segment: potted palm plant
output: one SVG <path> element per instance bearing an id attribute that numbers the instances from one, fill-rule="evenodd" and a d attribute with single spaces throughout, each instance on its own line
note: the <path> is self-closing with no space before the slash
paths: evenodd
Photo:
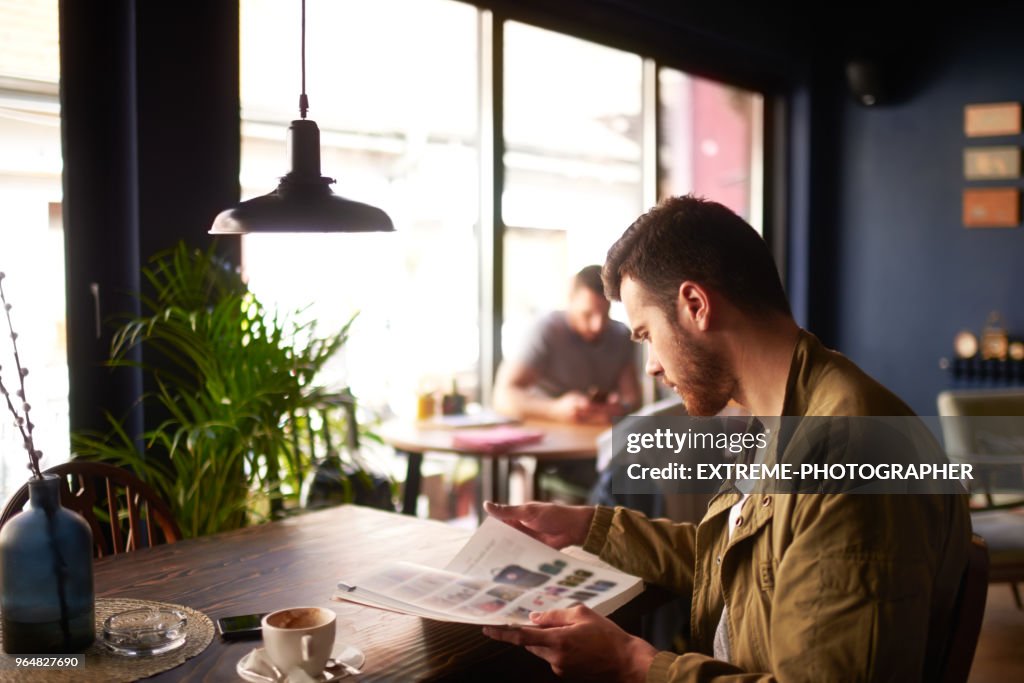
<path id="1" fill-rule="evenodd" d="M 132 468 L 166 497 L 185 536 L 197 536 L 240 527 L 252 521 L 262 521 L 298 501 L 302 482 L 313 466 L 312 454 L 297 437 L 305 416 L 317 410 L 330 394 L 315 382 L 319 370 L 346 344 L 352 320 L 336 331 L 321 335 L 313 322 L 298 322 L 269 311 L 250 292 L 237 269 L 220 259 L 214 250 L 191 250 L 183 244 L 155 256 L 142 272 L 152 294 L 141 297 L 142 315 L 125 320 L 114 336 L 110 363 L 115 366 L 141 366 L 153 388 L 143 399 L 162 419 L 142 435 L 128 434 L 122 422 L 110 416 L 111 429 L 107 434 L 75 433 L 71 440 L 78 456 L 111 461 Z M 130 351 L 140 345 L 147 350 L 142 362 L 131 359 Z"/>

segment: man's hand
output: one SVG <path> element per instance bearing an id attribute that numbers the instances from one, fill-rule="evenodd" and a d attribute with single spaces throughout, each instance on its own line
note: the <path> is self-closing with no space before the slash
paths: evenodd
<path id="1" fill-rule="evenodd" d="M 605 401 L 593 401 L 581 393 L 570 390 L 556 399 L 550 399 L 548 418 L 556 421 L 592 424 L 611 424 L 613 419 L 627 413 L 626 409 L 617 393 L 613 393 Z"/>
<path id="2" fill-rule="evenodd" d="M 568 391 L 549 403 L 549 418 L 560 422 L 582 422 L 587 419 L 592 405 L 589 399 L 581 393 L 576 391 Z"/>
<path id="3" fill-rule="evenodd" d="M 617 418 L 627 413 L 627 407 L 622 403 L 620 395 L 614 392 L 604 401 L 590 403 L 585 411 L 583 411 L 578 421 L 596 424 L 610 424 Z"/>
<path id="4" fill-rule="evenodd" d="M 501 505 L 489 501 L 484 504 L 487 513 L 549 546 L 558 549 L 571 545 L 582 545 L 586 539 L 595 511 L 594 506 L 569 506 L 560 504 L 535 502 L 522 505 Z"/>
<path id="5" fill-rule="evenodd" d="M 658 650 L 642 639 L 629 635 L 610 620 L 581 605 L 571 608 L 530 614 L 531 620 L 538 626 L 517 628 L 484 627 L 483 634 L 496 640 L 523 646 L 533 654 L 547 661 L 555 674 L 577 678 L 628 682 L 643 681 Z"/>

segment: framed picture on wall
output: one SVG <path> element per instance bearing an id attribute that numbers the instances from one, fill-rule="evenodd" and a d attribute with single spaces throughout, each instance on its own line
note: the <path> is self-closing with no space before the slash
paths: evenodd
<path id="1" fill-rule="evenodd" d="M 1010 135 L 1017 135 L 1021 133 L 1021 104 L 1016 102 L 973 104 L 965 106 L 964 130 L 967 137 L 976 137 Z"/>
<path id="2" fill-rule="evenodd" d="M 1016 188 L 980 188 L 963 190 L 963 225 L 970 228 L 993 227 L 1017 227 L 1020 222 L 1020 191 Z"/>
<path id="3" fill-rule="evenodd" d="M 1020 173 L 1021 149 L 1016 146 L 994 146 L 990 147 L 969 147 L 964 149 L 964 177 L 968 180 L 1006 179 L 1018 178 Z"/>

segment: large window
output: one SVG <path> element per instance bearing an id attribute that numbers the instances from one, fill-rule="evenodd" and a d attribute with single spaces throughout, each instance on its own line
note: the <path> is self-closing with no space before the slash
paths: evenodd
<path id="1" fill-rule="evenodd" d="M 64 244 L 61 207 L 62 193 L 62 163 L 59 100 L 58 0 L 0 0 L 0 150 L 0 205 L 4 206 L 0 229 L 0 271 L 5 272 L 4 290 L 10 302 L 22 360 L 31 373 L 26 379 L 26 393 L 32 408 L 36 447 L 44 452 L 44 467 L 65 461 L 69 456 L 68 381 L 65 324 Z M 4 499 L 27 480 L 27 458 L 21 438 L 5 405 L 0 416 L 0 500 Z M 0 364 L 6 384 L 16 380 L 5 322 L 0 324 Z"/>

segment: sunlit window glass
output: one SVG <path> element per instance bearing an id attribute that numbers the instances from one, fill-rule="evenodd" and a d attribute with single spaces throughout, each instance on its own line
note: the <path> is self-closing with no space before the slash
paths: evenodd
<path id="1" fill-rule="evenodd" d="M 6 274 L 3 284 L 17 333 L 21 360 L 31 373 L 25 380 L 27 397 L 31 405 L 35 444 L 44 454 L 42 466 L 49 467 L 69 459 L 68 377 L 65 323 L 64 235 L 62 221 L 62 159 L 59 98 L 58 0 L 0 0 L 0 203 L 4 213 L 0 225 L 0 270 Z M 20 436 L 5 405 L 0 413 L 0 501 L 5 499 L 26 481 L 28 460 Z M 4 380 L 13 393 L 17 379 L 5 322 L 0 323 L 0 363 Z"/>
<path id="2" fill-rule="evenodd" d="M 760 231 L 762 226 L 762 153 L 763 97 L 759 94 L 710 80 L 694 77 L 677 70 L 664 68 L 659 70 L 660 127 L 659 174 L 660 180 L 659 197 L 692 193 L 723 203 L 746 219 Z"/>
<path id="3" fill-rule="evenodd" d="M 563 307 L 572 275 L 586 264 L 603 262 L 607 249 L 641 211 L 641 97 L 642 59 L 637 55 L 516 22 L 505 22 L 504 89 L 505 189 L 501 207 L 505 226 L 505 325 L 503 329 L 503 353 L 515 353 L 526 330 L 543 312 Z"/>

